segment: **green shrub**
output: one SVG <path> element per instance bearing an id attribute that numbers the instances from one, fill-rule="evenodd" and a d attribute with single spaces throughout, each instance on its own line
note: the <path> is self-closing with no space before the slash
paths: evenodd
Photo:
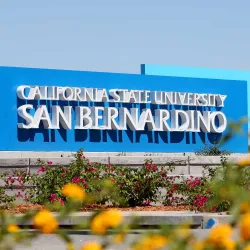
<path id="1" fill-rule="evenodd" d="M 61 193 L 61 190 L 64 185 L 68 183 L 76 183 L 80 186 L 84 188 L 87 193 L 95 193 L 96 195 L 101 192 L 101 187 L 98 183 L 99 180 L 103 180 L 102 174 L 105 167 L 105 165 L 100 163 L 90 163 L 83 155 L 83 151 L 79 150 L 75 156 L 75 158 L 72 162 L 68 167 L 58 166 L 60 167 L 52 167 L 52 162 L 47 163 L 39 161 L 38 164 L 40 167 L 37 173 L 30 176 L 28 183 L 35 187 L 28 191 L 29 201 L 33 203 L 43 204 L 49 201 L 52 202 L 59 201 L 63 203 L 64 199 Z"/>
<path id="2" fill-rule="evenodd" d="M 74 159 L 68 167 L 58 166 L 54 167 L 52 162 L 46 162 L 38 161 L 39 168 L 37 173 L 31 174 L 23 172 L 17 174 L 22 182 L 22 187 L 29 186 L 33 188 L 22 188 L 22 196 L 29 202 L 39 204 L 53 203 L 57 202 L 62 204 L 66 201 L 61 192 L 62 187 L 68 183 L 76 183 L 86 190 L 90 195 L 87 197 L 93 197 L 88 202 L 93 203 L 97 201 L 102 204 L 112 204 L 118 206 L 135 206 L 148 205 L 160 199 L 161 193 L 161 188 L 165 188 L 170 185 L 170 181 L 166 178 L 168 173 L 173 170 L 174 167 L 158 166 L 148 159 L 144 165 L 136 168 L 126 167 L 118 167 L 111 164 L 103 164 L 95 162 L 89 162 L 83 155 L 83 151 L 81 150 L 76 154 Z M 114 185 L 113 193 L 104 193 L 103 183 Z M 14 189 L 16 184 L 11 182 L 6 182 L 8 187 Z M 6 180 L 15 174 L 9 172 L 4 175 Z"/>
<path id="3" fill-rule="evenodd" d="M 13 203 L 14 202 L 16 198 L 15 196 L 7 195 L 4 188 L 0 188 L 0 209 L 5 209 L 9 207 L 11 203 Z"/>
<path id="4" fill-rule="evenodd" d="M 157 202 L 160 198 L 161 192 L 161 188 L 166 187 L 166 181 L 164 184 L 164 180 L 168 172 L 174 169 L 170 167 L 166 167 L 158 166 L 151 161 L 152 160 L 147 160 L 143 166 L 135 168 L 123 167 L 125 168 L 117 168 L 116 171 L 115 179 L 119 189 L 119 195 L 123 197 L 129 206 L 136 206 L 149 205 L 153 202 Z"/>
<path id="5" fill-rule="evenodd" d="M 216 144 L 205 144 L 205 145 L 198 149 L 195 153 L 197 156 L 227 156 L 231 154 L 232 153 L 226 150 L 220 149 L 220 145 Z"/>

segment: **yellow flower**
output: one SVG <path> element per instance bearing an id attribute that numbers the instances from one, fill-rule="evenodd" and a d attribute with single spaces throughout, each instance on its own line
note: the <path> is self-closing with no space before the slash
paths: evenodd
<path id="1" fill-rule="evenodd" d="M 124 233 L 120 233 L 120 234 L 115 235 L 114 239 L 114 243 L 116 244 L 120 244 L 124 241 L 125 237 L 125 234 Z"/>
<path id="2" fill-rule="evenodd" d="M 236 165 L 239 167 L 243 167 L 250 166 L 250 157 L 248 156 L 249 157 L 245 157 L 239 160 Z"/>
<path id="3" fill-rule="evenodd" d="M 112 209 L 110 210 L 109 210 L 102 212 L 93 218 L 90 224 L 91 230 L 96 234 L 105 234 L 106 231 L 110 228 L 114 228 L 118 226 L 122 223 L 123 217 L 120 211 L 114 210 L 116 209 Z"/>
<path id="4" fill-rule="evenodd" d="M 75 248 L 72 242 L 68 242 L 66 245 L 67 250 L 75 250 Z"/>
<path id="5" fill-rule="evenodd" d="M 86 195 L 84 190 L 79 186 L 76 184 L 70 183 L 68 184 L 67 184 L 63 187 L 62 192 L 63 195 L 72 199 L 76 201 L 80 202 L 84 200 Z"/>
<path id="6" fill-rule="evenodd" d="M 221 224 L 212 229 L 208 237 L 208 243 L 214 246 L 218 246 L 217 247 L 230 250 L 235 248 L 235 242 L 230 239 L 232 232 L 232 228 L 230 225 L 226 224 Z"/>
<path id="7" fill-rule="evenodd" d="M 245 214 L 241 217 L 239 228 L 240 228 L 240 230 L 242 239 L 246 241 L 249 240 L 250 240 L 250 212 L 249 212 Z"/>
<path id="8" fill-rule="evenodd" d="M 111 210 L 104 211 L 103 216 L 104 218 L 105 216 L 105 222 L 108 227 L 114 228 L 118 226 L 122 223 L 123 219 L 123 216 L 121 212 L 117 210 L 113 209 L 109 209 Z"/>
<path id="9" fill-rule="evenodd" d="M 175 232 L 177 237 L 180 238 L 186 238 L 190 236 L 190 226 L 185 224 L 183 225 L 181 225 L 178 229 L 177 228 Z"/>
<path id="10" fill-rule="evenodd" d="M 14 224 L 10 224 L 12 225 L 8 225 L 7 230 L 9 233 L 14 233 L 18 232 L 20 228 L 18 228 L 20 227 Z"/>
<path id="11" fill-rule="evenodd" d="M 221 242 L 223 243 L 221 244 L 224 249 L 227 250 L 234 250 L 236 245 L 234 241 L 231 239 L 225 239 Z"/>
<path id="12" fill-rule="evenodd" d="M 168 241 L 166 237 L 159 235 L 151 235 L 144 237 L 141 241 L 136 244 L 133 249 L 136 250 L 157 250 L 162 248 L 166 245 Z"/>
<path id="13" fill-rule="evenodd" d="M 250 244 L 246 246 L 243 250 L 250 250 Z"/>
<path id="14" fill-rule="evenodd" d="M 193 250 L 201 250 L 205 249 L 206 244 L 205 243 L 204 241 L 198 241 L 196 242 L 195 242 L 193 246 Z"/>
<path id="15" fill-rule="evenodd" d="M 232 227 L 230 225 L 226 224 L 221 224 L 211 229 L 209 236 L 209 241 L 216 244 L 220 242 L 221 242 L 222 239 L 229 238 L 231 236 L 232 232 Z"/>
<path id="16" fill-rule="evenodd" d="M 88 242 L 90 243 L 86 243 L 81 249 L 82 250 L 102 250 L 102 247 L 99 243 L 95 242 Z"/>
<path id="17" fill-rule="evenodd" d="M 46 234 L 55 232 L 56 231 L 58 227 L 58 223 L 56 219 L 55 219 L 53 215 L 49 210 L 45 209 L 44 209 L 40 211 L 34 216 L 33 221 L 35 227 L 40 229 L 42 232 Z"/>
<path id="18" fill-rule="evenodd" d="M 240 205 L 240 212 L 243 214 L 249 212 L 250 212 L 250 203 L 248 202 L 242 202 Z"/>

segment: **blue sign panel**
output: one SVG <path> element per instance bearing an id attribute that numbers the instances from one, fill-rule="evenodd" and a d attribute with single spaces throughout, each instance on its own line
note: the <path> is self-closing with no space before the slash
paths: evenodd
<path id="1" fill-rule="evenodd" d="M 247 116 L 247 81 L 241 81 L 159 76 L 140 75 L 59 70 L 0 67 L 0 78 L 2 90 L 1 106 L 2 110 L 0 129 L 1 140 L 0 145 L 0 150 L 41 151 L 75 151 L 81 148 L 89 152 L 193 152 L 199 148 L 205 143 L 217 143 L 226 132 L 229 121 L 235 121 Z M 247 138 L 236 136 L 224 146 L 229 150 L 235 152 L 247 152 L 248 145 Z"/>

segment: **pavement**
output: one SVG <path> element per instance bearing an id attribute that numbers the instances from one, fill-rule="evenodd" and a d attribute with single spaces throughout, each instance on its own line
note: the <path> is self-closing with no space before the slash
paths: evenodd
<path id="1" fill-rule="evenodd" d="M 41 235 L 40 237 L 33 241 L 31 245 L 20 245 L 13 250 L 51 250 L 49 249 L 56 250 L 66 250 L 66 248 L 64 242 L 56 236 L 54 235 Z M 102 243 L 102 241 L 101 237 L 93 235 L 79 234 L 72 234 L 70 235 L 76 248 L 76 249 L 80 249 L 82 245 L 90 241 L 98 241 L 96 242 Z M 140 233 L 146 232 L 144 231 L 139 231 L 141 232 L 136 232 L 128 234 L 125 243 L 118 245 L 113 245 L 108 248 L 108 250 L 128 250 L 130 245 L 136 240 L 138 239 Z M 192 232 L 195 236 L 198 239 L 202 239 L 208 235 L 209 231 L 210 230 L 204 229 L 193 229 Z M 238 232 L 234 231 L 233 236 L 233 238 L 237 238 L 237 233 Z"/>
<path id="2" fill-rule="evenodd" d="M 15 250 L 47 250 L 51 249 L 56 250 L 66 250 L 66 248 L 64 242 L 56 236 L 54 235 L 43 235 L 33 241 L 31 245 L 21 245 L 15 248 Z M 76 249 L 80 249 L 82 245 L 90 241 L 96 241 L 101 243 L 102 241 L 101 237 L 93 235 L 81 235 L 77 234 L 79 235 L 71 235 L 71 237 L 73 241 L 76 248 Z M 138 239 L 139 234 L 138 233 L 128 234 L 125 244 L 117 245 L 113 245 L 108 248 L 108 250 L 126 250 L 128 249 L 130 244 L 137 239 Z M 206 235 L 208 230 L 194 230 L 194 233 L 200 238 L 204 237 Z"/>

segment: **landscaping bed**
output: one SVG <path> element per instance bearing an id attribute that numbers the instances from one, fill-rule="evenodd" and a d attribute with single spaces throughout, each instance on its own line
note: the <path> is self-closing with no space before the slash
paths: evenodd
<path id="1" fill-rule="evenodd" d="M 173 166 L 159 165 L 154 164 L 150 159 L 146 160 L 144 164 L 136 168 L 117 166 L 110 164 L 104 164 L 96 162 L 91 162 L 85 158 L 81 149 L 75 156 L 75 158 L 69 166 L 53 166 L 51 161 L 46 162 L 38 161 L 38 165 L 37 172 L 27 172 L 23 170 L 15 170 L 3 173 L 0 178 L 5 183 L 5 187 L 0 189 L 0 208 L 2 205 L 2 210 L 7 207 L 10 212 L 21 213 L 31 209 L 42 209 L 44 204 L 52 204 L 64 206 L 67 200 L 62 194 L 62 187 L 69 183 L 77 184 L 88 194 L 88 198 L 82 205 L 81 211 L 93 211 L 113 207 L 123 211 L 177 211 L 190 210 L 212 212 L 217 212 L 228 211 L 233 203 L 230 199 L 221 199 L 221 193 L 223 190 L 215 191 L 211 189 L 211 184 L 216 180 L 217 176 L 221 176 L 219 182 L 226 185 L 228 177 L 225 157 L 223 158 L 222 165 L 217 168 L 208 168 L 204 167 L 204 173 L 207 172 L 201 177 L 195 177 L 191 176 L 187 178 L 172 175 L 174 168 Z M 241 187 L 248 190 L 250 186 L 250 169 L 245 169 L 241 179 Z M 29 205 L 18 205 L 14 208 L 10 208 L 11 204 L 15 204 L 18 197 L 18 203 Z M 15 192 L 13 196 L 5 190 L 11 190 Z M 90 204 L 99 204 L 97 205 L 88 205 Z"/>
<path id="2" fill-rule="evenodd" d="M 176 206 L 146 206 L 126 207 L 116 207 L 105 205 L 91 205 L 89 206 L 83 207 L 79 209 L 79 211 L 88 212 L 94 211 L 103 210 L 111 208 L 114 208 L 121 211 L 185 211 L 189 210 L 189 207 L 184 205 Z M 26 213 L 32 210 L 37 211 L 44 209 L 45 205 L 33 204 L 25 204 L 21 205 L 17 205 L 6 209 L 5 210 L 11 213 L 20 214 Z"/>

